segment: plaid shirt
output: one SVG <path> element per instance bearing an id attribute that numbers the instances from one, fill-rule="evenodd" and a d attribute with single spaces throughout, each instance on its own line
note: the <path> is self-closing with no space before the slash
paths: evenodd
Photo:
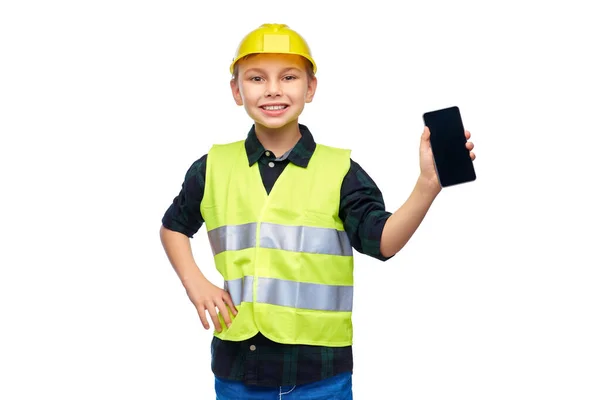
<path id="1" fill-rule="evenodd" d="M 353 369 L 352 346 L 334 348 L 305 345 L 288 345 L 272 342 L 260 333 L 251 339 L 239 342 L 225 341 L 213 337 L 211 348 L 212 359 L 211 364 L 213 373 L 220 378 L 242 381 L 248 385 L 267 386 L 297 385 L 321 380 Z M 391 213 L 386 211 L 382 195 L 375 183 L 357 163 L 351 160 L 350 168 L 342 183 L 339 215 L 353 247 L 357 251 L 383 261 L 388 260 L 380 254 L 380 241 L 384 225 Z M 163 216 L 162 223 L 168 229 L 182 233 L 191 238 L 201 227 L 204 221 L 200 212 L 200 204 L 203 197 L 205 183 L 207 154 L 191 165 L 186 174 L 181 190 Z M 289 162 L 301 167 L 306 167 L 316 147 L 316 143 L 307 127 L 300 124 L 301 138 L 293 148 L 278 159 L 261 144 L 257 137 L 253 125 L 246 139 L 245 146 L 250 167 L 258 161 L 263 183 L 268 194 L 281 173 Z M 269 167 L 270 162 L 274 163 L 274 167 Z"/>

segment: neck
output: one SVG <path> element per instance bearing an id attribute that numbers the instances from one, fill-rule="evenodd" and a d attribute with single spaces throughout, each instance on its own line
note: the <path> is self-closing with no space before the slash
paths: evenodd
<path id="1" fill-rule="evenodd" d="M 255 130 L 258 140 L 260 141 L 264 148 L 270 151 L 277 157 L 281 156 L 295 145 L 301 137 L 301 135 L 298 124 L 297 120 L 279 128 L 269 128 L 255 123 Z"/>

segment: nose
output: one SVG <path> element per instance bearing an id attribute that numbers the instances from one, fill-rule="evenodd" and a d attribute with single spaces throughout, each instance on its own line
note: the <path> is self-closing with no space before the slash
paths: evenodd
<path id="1" fill-rule="evenodd" d="M 267 83 L 265 93 L 265 97 L 272 97 L 281 96 L 281 88 L 279 80 L 269 80 Z"/>

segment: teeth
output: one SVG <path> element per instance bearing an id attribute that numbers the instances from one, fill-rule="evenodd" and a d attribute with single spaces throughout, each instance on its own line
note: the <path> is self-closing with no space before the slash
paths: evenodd
<path id="1" fill-rule="evenodd" d="M 285 108 L 285 106 L 281 105 L 277 106 L 265 106 L 264 109 L 266 110 L 270 110 L 272 111 L 277 110 L 281 110 Z"/>

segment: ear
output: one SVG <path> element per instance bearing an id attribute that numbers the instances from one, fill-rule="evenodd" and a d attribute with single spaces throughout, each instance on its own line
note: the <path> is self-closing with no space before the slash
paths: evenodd
<path id="1" fill-rule="evenodd" d="M 233 97 L 235 102 L 238 106 L 242 106 L 243 102 L 238 83 L 235 79 L 231 79 L 230 81 L 230 85 Z"/>
<path id="2" fill-rule="evenodd" d="M 316 91 L 317 85 L 317 78 L 314 76 L 309 80 L 307 93 L 305 99 L 306 103 L 310 103 L 313 99 Z"/>

